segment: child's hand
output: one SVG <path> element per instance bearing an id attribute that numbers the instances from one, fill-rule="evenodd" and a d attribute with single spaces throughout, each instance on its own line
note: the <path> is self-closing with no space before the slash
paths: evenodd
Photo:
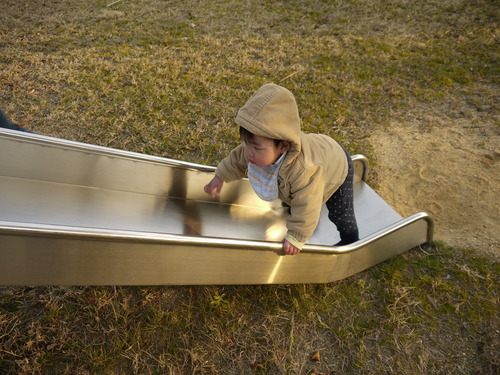
<path id="1" fill-rule="evenodd" d="M 299 253 L 300 251 L 300 250 L 285 239 L 283 241 L 283 248 L 284 252 L 288 255 L 295 255 Z"/>
<path id="2" fill-rule="evenodd" d="M 220 193 L 222 189 L 224 183 L 222 179 L 221 179 L 217 176 L 216 176 L 204 187 L 204 191 L 213 198 L 215 197 L 215 194 L 220 195 Z"/>

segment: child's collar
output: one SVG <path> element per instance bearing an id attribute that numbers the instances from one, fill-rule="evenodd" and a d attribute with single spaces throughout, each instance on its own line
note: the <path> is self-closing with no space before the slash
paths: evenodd
<path id="1" fill-rule="evenodd" d="M 277 165 L 281 163 L 282 163 L 282 162 L 284 159 L 287 153 L 287 152 L 283 153 L 273 164 L 273 165 Z"/>

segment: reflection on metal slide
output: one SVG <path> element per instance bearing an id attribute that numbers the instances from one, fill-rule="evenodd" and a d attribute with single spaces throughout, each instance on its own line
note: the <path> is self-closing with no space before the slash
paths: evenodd
<path id="1" fill-rule="evenodd" d="M 363 181 L 367 172 L 367 160 L 362 156 L 353 156 L 356 171 L 355 186 L 355 208 L 361 240 L 348 246 L 332 247 L 339 239 L 335 226 L 328 220 L 325 208 L 316 231 L 298 256 L 285 256 L 281 249 L 287 213 L 279 202 L 267 203 L 256 197 L 247 179 L 226 184 L 220 197 L 211 200 L 203 191 L 203 187 L 211 178 L 215 169 L 211 167 L 58 139 L 39 135 L 0 129 L 0 285 L 170 285 L 326 283 L 348 277 L 407 250 L 432 240 L 433 220 L 424 212 L 403 219 Z"/>

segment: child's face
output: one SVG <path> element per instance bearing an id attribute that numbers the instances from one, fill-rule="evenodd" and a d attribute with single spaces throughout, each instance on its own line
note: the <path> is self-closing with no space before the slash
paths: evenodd
<path id="1" fill-rule="evenodd" d="M 254 135 L 252 142 L 245 143 L 245 149 L 247 157 L 250 163 L 260 167 L 268 166 L 272 164 L 277 161 L 280 156 L 288 150 L 290 146 L 288 141 L 281 141 L 277 147 L 274 140 L 269 138 L 260 136 Z"/>

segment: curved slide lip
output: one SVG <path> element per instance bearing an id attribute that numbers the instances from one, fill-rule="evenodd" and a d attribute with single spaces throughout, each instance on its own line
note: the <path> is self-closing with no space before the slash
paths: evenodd
<path id="1" fill-rule="evenodd" d="M 117 157 L 121 157 L 133 160 L 150 162 L 175 166 L 205 172 L 214 172 L 216 168 L 212 166 L 208 166 L 200 164 L 181 161 L 173 159 L 117 149 L 101 146 L 79 142 L 32 133 L 19 132 L 12 130 L 0 128 L 0 134 L 6 138 L 21 139 L 25 142 L 37 143 L 41 142 L 45 145 L 50 146 L 64 147 L 65 146 L 74 150 L 85 152 L 98 152 L 101 154 Z"/>
<path id="2" fill-rule="evenodd" d="M 121 157 L 134 160 L 143 161 L 179 167 L 196 171 L 214 173 L 217 167 L 210 166 L 168 158 L 117 149 L 73 141 L 47 136 L 33 133 L 21 132 L 8 129 L 0 128 L 0 134 L 4 137 L 8 138 L 21 139 L 25 142 L 31 142 L 36 143 L 43 142 L 44 145 L 51 145 L 59 147 L 67 146 L 73 150 L 77 150 L 85 152 L 98 152 L 102 154 L 117 157 Z M 369 170 L 369 160 L 361 154 L 351 155 L 352 160 L 361 162 L 363 167 L 361 179 L 365 180 Z"/>
<path id="3" fill-rule="evenodd" d="M 251 240 L 242 240 L 212 237 L 201 237 L 137 231 L 111 230 L 99 228 L 91 228 L 11 222 L 7 221 L 0 221 L 0 235 L 5 234 L 35 237 L 75 239 L 83 240 L 88 239 L 104 241 L 121 241 L 147 243 L 153 243 L 185 245 L 197 245 L 207 247 L 228 248 L 260 250 L 268 250 L 281 252 L 282 246 L 280 242 L 271 242 Z M 356 251 L 413 223 L 423 220 L 427 222 L 427 242 L 432 242 L 434 225 L 432 219 L 428 213 L 420 212 L 399 221 L 352 244 L 338 247 L 332 246 L 310 245 L 306 244 L 301 252 L 328 254 L 344 254 Z"/>

